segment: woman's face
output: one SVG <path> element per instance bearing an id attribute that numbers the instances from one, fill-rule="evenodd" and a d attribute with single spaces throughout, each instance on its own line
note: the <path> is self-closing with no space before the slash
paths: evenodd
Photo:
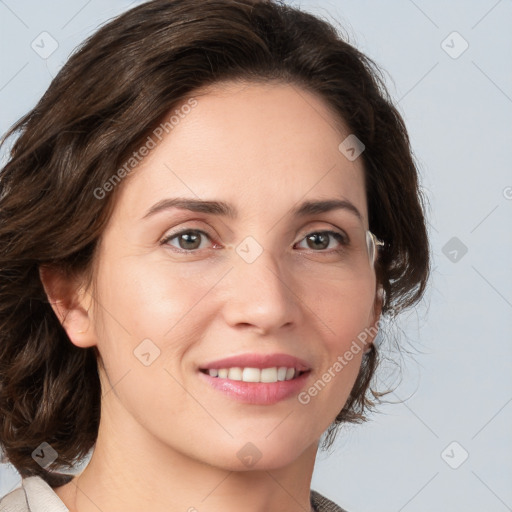
<path id="1" fill-rule="evenodd" d="M 178 113 L 169 132 L 121 185 L 122 189 L 99 248 L 93 306 L 89 311 L 95 338 L 106 371 L 100 370 L 103 385 L 102 422 L 108 421 L 111 435 L 147 443 L 164 453 L 168 450 L 215 466 L 238 470 L 250 467 L 257 459 L 257 468 L 275 468 L 290 463 L 314 445 L 345 404 L 358 373 L 365 348 L 357 337 L 377 321 L 376 278 L 368 257 L 365 235 L 368 221 L 362 158 L 348 158 L 338 147 L 351 132 L 340 132 L 324 102 L 315 96 L 292 85 L 223 84 L 210 88 Z M 163 202 L 178 198 L 193 201 L 221 202 L 230 212 L 215 208 L 162 207 Z M 310 208 L 297 213 L 303 203 L 328 200 L 343 201 L 342 207 L 326 210 Z M 239 381 L 286 379 L 286 369 L 300 366 L 305 373 L 288 381 L 262 383 Z M 235 355 L 246 359 L 220 362 Z"/>

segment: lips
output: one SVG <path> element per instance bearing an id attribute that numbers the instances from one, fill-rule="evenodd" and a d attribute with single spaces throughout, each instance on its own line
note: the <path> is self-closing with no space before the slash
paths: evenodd
<path id="1" fill-rule="evenodd" d="M 242 368 L 257 368 L 262 369 L 266 368 L 279 367 L 295 368 L 297 374 L 312 369 L 306 361 L 290 355 L 281 353 L 273 354 L 259 354 L 253 353 L 233 356 L 210 362 L 200 366 L 200 370 L 231 368 L 237 367 Z"/>
<path id="2" fill-rule="evenodd" d="M 210 362 L 200 366 L 199 375 L 205 382 L 228 397 L 244 403 L 260 405 L 271 405 L 295 395 L 304 387 L 311 371 L 311 368 L 306 361 L 287 354 L 246 354 L 226 358 Z"/>

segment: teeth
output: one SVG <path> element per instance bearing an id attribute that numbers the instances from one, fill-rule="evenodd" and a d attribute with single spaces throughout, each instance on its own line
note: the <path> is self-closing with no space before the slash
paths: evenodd
<path id="1" fill-rule="evenodd" d="M 260 369 L 258 368 L 251 368 L 231 367 L 233 368 L 213 369 L 209 369 L 208 374 L 213 377 L 221 378 L 240 381 L 258 383 L 258 382 L 267 383 L 271 383 L 293 379 L 298 373 L 295 368 L 279 367 L 273 367 Z"/>
<path id="2" fill-rule="evenodd" d="M 257 368 L 244 368 L 243 371 L 242 376 L 242 380 L 245 382 L 261 382 L 260 378 L 261 376 L 261 370 Z"/>
<path id="3" fill-rule="evenodd" d="M 274 368 L 269 368 L 261 369 L 261 374 L 260 378 L 261 382 L 271 383 L 276 382 L 277 382 L 277 371 L 278 371 L 276 367 L 272 367 Z"/>
<path id="4" fill-rule="evenodd" d="M 242 380 L 242 368 L 236 367 L 228 369 L 228 379 L 235 380 L 239 381 Z"/>

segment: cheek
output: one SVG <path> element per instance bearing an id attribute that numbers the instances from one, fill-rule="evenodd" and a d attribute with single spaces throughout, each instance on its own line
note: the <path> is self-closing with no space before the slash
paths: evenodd
<path id="1" fill-rule="evenodd" d="M 193 308 L 201 299 L 204 294 L 204 288 L 193 283 L 198 280 L 197 273 L 193 274 L 191 270 L 177 271 L 176 267 L 150 258 L 136 257 L 125 257 L 117 263 L 105 268 L 99 278 L 101 285 L 98 296 L 103 302 L 104 308 L 111 318 L 106 320 L 108 324 L 118 323 L 117 328 L 124 330 L 126 336 L 131 336 L 133 340 L 153 336 L 155 341 L 164 339 L 169 332 L 178 328 L 182 321 L 194 314 Z"/>
<path id="2" fill-rule="evenodd" d="M 110 378 L 117 381 L 128 371 L 132 373 L 144 372 L 141 377 L 145 379 L 150 370 L 176 367 L 181 359 L 183 354 L 196 339 L 200 325 L 196 307 L 204 295 L 204 290 L 199 286 L 194 286 L 194 277 L 158 262 L 142 262 L 138 257 L 124 257 L 103 266 L 98 275 L 99 286 L 96 292 L 95 322 L 98 335 L 98 347 Z M 144 363 L 150 363 L 150 368 L 146 367 Z M 200 319 L 205 322 L 205 315 Z"/>
<path id="3" fill-rule="evenodd" d="M 105 265 L 98 277 L 99 287 L 97 291 L 97 322 L 100 327 L 98 335 L 98 347 L 104 363 L 106 375 L 105 390 L 115 386 L 116 394 L 127 410 L 143 424 L 151 417 L 154 422 L 157 416 L 164 422 L 170 419 L 164 411 L 178 415 L 194 408 L 180 384 L 184 380 L 181 365 L 184 355 L 197 338 L 199 328 L 194 307 L 202 296 L 186 277 L 157 265 L 137 263 L 136 258 L 124 258 L 116 265 Z"/>
<path id="4" fill-rule="evenodd" d="M 317 319 L 317 323 L 325 333 L 325 341 L 330 352 L 344 351 L 371 323 L 375 296 L 373 280 L 369 279 L 364 280 L 354 279 L 352 280 L 325 282 L 321 284 L 310 285 L 303 293 L 304 301 L 314 314 Z"/>
<path id="5" fill-rule="evenodd" d="M 363 353 L 367 348 L 368 331 L 374 296 L 372 292 L 373 283 L 369 280 L 365 281 L 355 280 L 328 284 L 323 287 L 323 293 L 310 293 L 309 302 L 312 306 L 317 327 L 325 333 L 323 338 L 324 348 L 324 356 L 312 387 L 306 389 L 307 397 L 325 405 L 335 415 L 340 411 L 346 401 L 360 370 Z"/>

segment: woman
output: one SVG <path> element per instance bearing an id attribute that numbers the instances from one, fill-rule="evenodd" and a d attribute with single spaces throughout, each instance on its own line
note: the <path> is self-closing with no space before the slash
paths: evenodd
<path id="1" fill-rule="evenodd" d="M 102 27 L 69 59 L 35 109 L 19 121 L 4 138 L 20 134 L 0 175 L 0 406 L 1 416 L 0 441 L 6 457 L 22 475 L 22 486 L 0 500 L 0 510 L 98 511 L 169 510 L 339 511 L 343 509 L 310 488 L 317 448 L 331 445 L 341 424 L 362 422 L 381 394 L 369 387 L 379 362 L 375 338 L 382 319 L 419 301 L 428 280 L 429 250 L 417 173 L 403 121 L 391 102 L 375 65 L 348 43 L 326 22 L 279 2 L 248 0 L 154 0 L 134 8 Z M 61 474 L 94 449 L 89 464 L 78 476 Z"/>

